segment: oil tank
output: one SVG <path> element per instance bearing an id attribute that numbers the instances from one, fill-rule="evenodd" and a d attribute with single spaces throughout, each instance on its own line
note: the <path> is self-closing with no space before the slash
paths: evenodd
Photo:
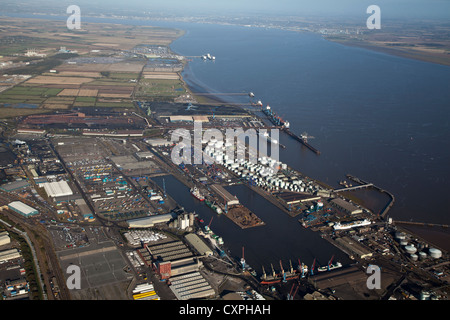
<path id="1" fill-rule="evenodd" d="M 410 254 L 415 254 L 417 252 L 417 248 L 416 248 L 412 245 L 408 245 L 404 247 L 405 251 Z"/>
<path id="2" fill-rule="evenodd" d="M 410 254 L 410 257 L 413 261 L 417 261 L 418 259 L 418 255 L 413 253 L 414 254 Z"/>
<path id="3" fill-rule="evenodd" d="M 425 252 L 421 251 L 420 253 L 419 251 L 419 259 L 421 260 L 425 260 L 427 258 L 427 254 Z"/>
<path id="4" fill-rule="evenodd" d="M 406 235 L 402 232 L 396 232 L 395 237 L 397 240 L 404 240 L 406 239 Z"/>
<path id="5" fill-rule="evenodd" d="M 430 257 L 431 257 L 435 259 L 441 258 L 442 257 L 442 253 L 441 250 L 440 250 L 436 248 L 430 248 L 429 251 Z"/>

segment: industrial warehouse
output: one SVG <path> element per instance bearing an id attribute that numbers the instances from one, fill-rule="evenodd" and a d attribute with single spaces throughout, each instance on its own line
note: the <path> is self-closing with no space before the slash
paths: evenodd
<path id="1" fill-rule="evenodd" d="M 20 201 L 15 201 L 8 204 L 8 208 L 26 217 L 30 217 L 39 214 L 39 212 L 37 209 L 33 208 L 26 204 Z"/>
<path id="2" fill-rule="evenodd" d="M 212 255 L 212 252 L 206 244 L 196 235 L 190 233 L 185 237 L 188 242 L 197 253 L 192 252 L 182 241 L 174 241 L 169 238 L 160 239 L 149 243 L 145 243 L 143 248 L 137 250 L 139 255 L 146 265 L 151 266 L 161 279 L 167 279 L 170 288 L 175 295 L 179 300 L 183 300 L 199 298 L 213 297 L 216 293 L 208 282 L 199 271 L 202 266 L 201 257 L 204 256 Z"/>

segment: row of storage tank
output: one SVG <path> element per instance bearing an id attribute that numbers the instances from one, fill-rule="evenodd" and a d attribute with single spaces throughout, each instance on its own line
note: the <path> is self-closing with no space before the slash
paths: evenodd
<path id="1" fill-rule="evenodd" d="M 433 259 L 438 259 L 442 257 L 442 251 L 436 248 L 429 248 L 425 245 L 418 243 L 416 247 L 413 243 L 409 243 L 406 234 L 402 232 L 397 232 L 395 235 L 395 239 L 399 242 L 400 246 L 405 250 L 405 252 L 409 254 L 411 260 L 415 261 L 420 260 L 424 260 L 429 257 Z M 427 252 L 425 252 L 428 251 L 428 255 Z"/>
<path id="2" fill-rule="evenodd" d="M 265 156 L 257 158 L 257 161 L 251 161 L 244 159 L 230 159 L 226 152 L 227 148 L 232 148 L 231 144 L 223 144 L 220 140 L 219 142 L 209 141 L 204 150 L 205 154 L 217 163 L 223 165 L 228 169 L 232 171 L 240 177 L 252 180 L 255 185 L 269 189 L 274 190 L 286 189 L 295 192 L 301 192 L 314 193 L 318 188 L 311 182 L 305 182 L 300 179 L 294 179 L 287 177 L 278 170 L 287 170 L 287 165 L 277 160 Z"/>

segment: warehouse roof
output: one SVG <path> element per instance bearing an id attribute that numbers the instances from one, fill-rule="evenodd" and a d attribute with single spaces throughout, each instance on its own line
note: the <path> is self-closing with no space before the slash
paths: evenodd
<path id="1" fill-rule="evenodd" d="M 26 215 L 32 214 L 37 212 L 37 210 L 31 207 L 20 201 L 15 201 L 10 203 L 7 205 L 11 208 L 19 211 Z"/>
<path id="2" fill-rule="evenodd" d="M 337 199 L 333 199 L 332 202 L 333 203 L 337 206 L 351 213 L 357 213 L 362 212 L 362 210 L 350 203 L 340 198 L 335 198 Z"/>
<path id="3" fill-rule="evenodd" d="M 72 195 L 74 193 L 73 192 L 67 182 L 68 181 L 58 181 L 54 182 L 50 182 L 44 183 L 42 184 L 48 196 L 52 197 L 56 197 Z"/>
<path id="4" fill-rule="evenodd" d="M 173 213 L 169 213 L 167 214 L 150 216 L 150 217 L 139 218 L 135 219 L 127 220 L 127 221 L 129 228 L 145 228 L 152 227 L 154 224 L 168 222 L 174 218 L 176 218 L 177 215 Z"/>
<path id="5" fill-rule="evenodd" d="M 185 238 L 195 249 L 198 252 L 202 255 L 211 255 L 213 254 L 211 249 L 205 244 L 205 242 L 200 239 L 197 235 L 193 233 L 189 233 Z"/>
<path id="6" fill-rule="evenodd" d="M 11 182 L 9 182 L 0 186 L 0 189 L 4 191 L 9 192 L 15 190 L 24 188 L 29 186 L 29 184 L 27 180 L 23 179 L 24 180 L 19 180 Z"/>

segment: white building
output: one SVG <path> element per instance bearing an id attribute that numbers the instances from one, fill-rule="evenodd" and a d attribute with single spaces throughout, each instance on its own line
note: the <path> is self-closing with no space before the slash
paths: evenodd
<path id="1" fill-rule="evenodd" d="M 34 215 L 39 214 L 38 210 L 35 209 L 31 207 L 20 201 L 15 201 L 8 204 L 8 208 L 26 217 Z"/>
<path id="2" fill-rule="evenodd" d="M 51 197 L 56 198 L 54 197 L 68 196 L 73 195 L 73 192 L 67 182 L 68 181 L 58 181 L 54 182 L 47 182 L 42 184 L 48 196 Z"/>
<path id="3" fill-rule="evenodd" d="M 11 241 L 9 235 L 7 231 L 5 231 L 0 233 L 0 246 L 2 245 L 9 244 Z"/>

